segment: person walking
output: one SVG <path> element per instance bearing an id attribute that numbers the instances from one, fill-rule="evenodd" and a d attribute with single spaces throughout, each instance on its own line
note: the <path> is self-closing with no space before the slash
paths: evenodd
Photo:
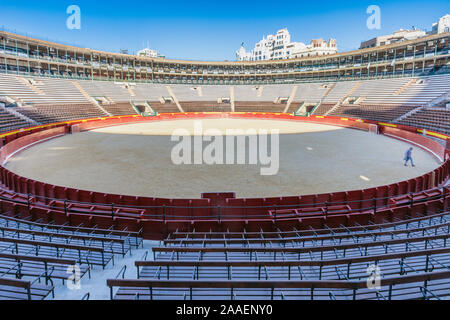
<path id="1" fill-rule="evenodd" d="M 412 152 L 413 148 L 411 146 L 405 153 L 404 159 L 405 163 L 404 166 L 407 166 L 409 160 L 411 163 L 412 167 L 415 167 L 412 156 Z"/>

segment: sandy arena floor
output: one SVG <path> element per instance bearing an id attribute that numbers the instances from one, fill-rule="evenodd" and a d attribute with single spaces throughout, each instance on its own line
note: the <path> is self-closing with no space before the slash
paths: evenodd
<path id="1" fill-rule="evenodd" d="M 438 161 L 423 150 L 415 148 L 413 154 L 416 168 L 403 167 L 403 155 L 409 144 L 400 141 L 356 130 L 309 123 L 265 120 L 221 119 L 213 120 L 201 120 L 203 130 L 214 128 L 223 131 L 228 128 L 241 129 L 279 129 L 281 134 L 279 141 L 279 173 L 272 176 L 261 176 L 260 171 L 261 165 L 176 165 L 172 163 L 171 154 L 173 147 L 179 143 L 171 140 L 171 135 L 175 129 L 186 129 L 193 134 L 194 120 L 167 121 L 118 126 L 70 135 L 42 143 L 19 153 L 9 160 L 6 167 L 19 175 L 57 185 L 108 193 L 157 197 L 186 198 L 199 198 L 202 192 L 218 192 L 231 191 L 236 192 L 238 197 L 262 197 L 322 193 L 367 188 L 397 182 L 419 176 L 438 167 Z"/>

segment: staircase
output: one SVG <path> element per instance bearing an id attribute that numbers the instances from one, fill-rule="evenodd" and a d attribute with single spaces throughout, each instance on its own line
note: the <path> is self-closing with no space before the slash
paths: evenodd
<path id="1" fill-rule="evenodd" d="M 335 111 L 340 105 L 342 103 L 350 96 L 361 86 L 362 82 L 358 82 L 345 96 L 341 98 L 341 100 L 332 107 L 328 112 L 323 115 L 326 116 L 327 116 Z"/>
<path id="2" fill-rule="evenodd" d="M 317 105 L 312 111 L 310 114 L 311 115 L 312 115 L 316 112 L 315 111 L 319 109 L 319 108 L 322 104 L 325 99 L 334 88 L 336 85 L 336 83 L 332 83 L 328 88 L 327 90 L 322 97 L 320 101 Z"/>
<path id="3" fill-rule="evenodd" d="M 154 111 L 150 104 L 151 103 L 147 101 L 141 102 L 135 102 L 131 100 L 130 103 L 136 113 L 144 117 L 155 116 L 159 115 L 158 114 L 158 113 Z M 144 105 L 145 109 L 144 113 L 140 111 L 136 104 L 137 103 Z"/>
<path id="4" fill-rule="evenodd" d="M 448 101 L 450 100 L 450 91 L 447 92 L 429 102 L 426 106 L 428 107 L 432 107 L 437 106 L 443 102 Z"/>
<path id="5" fill-rule="evenodd" d="M 97 101 L 88 94 L 81 86 L 77 81 L 71 81 L 72 83 L 83 96 L 89 101 L 94 104 L 97 104 Z"/>
<path id="6" fill-rule="evenodd" d="M 39 95 L 45 95 L 45 94 L 42 90 L 37 87 L 28 79 L 22 78 L 23 77 L 18 77 L 19 80 L 30 88 L 36 93 Z"/>
<path id="7" fill-rule="evenodd" d="M 409 82 L 404 85 L 398 90 L 393 94 L 398 95 L 399 95 L 403 92 L 409 87 L 413 84 L 414 84 L 418 81 L 416 80 L 418 79 L 414 78 L 409 81 Z"/>
<path id="8" fill-rule="evenodd" d="M 167 89 L 169 94 L 170 95 L 177 106 L 180 112 L 184 113 L 184 111 L 178 99 L 174 93 L 171 87 L 170 86 L 166 86 Z"/>
<path id="9" fill-rule="evenodd" d="M 197 87 L 197 92 L 199 97 L 203 97 L 203 94 L 202 87 Z"/>
<path id="10" fill-rule="evenodd" d="M 134 97 L 135 96 L 135 92 L 133 90 L 130 85 L 126 85 L 126 88 L 129 93 L 131 97 Z"/>
<path id="11" fill-rule="evenodd" d="M 231 86 L 230 89 L 230 100 L 231 108 L 231 112 L 235 112 L 235 91 L 234 86 Z"/>
<path id="12" fill-rule="evenodd" d="M 289 98 L 286 105 L 286 108 L 285 108 L 283 113 L 287 113 L 290 107 L 290 106 L 294 100 L 296 95 L 297 89 L 298 91 L 298 86 L 294 86 L 292 90 Z"/>
<path id="13" fill-rule="evenodd" d="M 263 92 L 264 87 L 262 86 L 260 86 L 259 88 L 258 86 L 257 97 L 261 97 Z"/>
<path id="14" fill-rule="evenodd" d="M 95 99 L 88 94 L 81 86 L 77 81 L 72 81 L 72 83 L 85 98 L 92 104 L 96 107 L 103 113 L 106 115 L 110 116 L 114 116 L 110 113 L 99 104 L 96 99 Z"/>

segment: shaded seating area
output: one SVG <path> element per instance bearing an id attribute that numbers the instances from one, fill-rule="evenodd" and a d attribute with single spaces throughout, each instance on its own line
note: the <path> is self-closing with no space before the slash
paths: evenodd
<path id="1" fill-rule="evenodd" d="M 103 117 L 108 116 L 101 110 L 92 104 L 65 104 L 63 105 L 36 105 L 17 108 L 17 111 L 28 117 L 40 123 L 44 124 L 60 122 L 73 120 Z"/>
<path id="2" fill-rule="evenodd" d="M 388 104 L 372 105 L 368 105 L 364 104 L 360 105 L 342 104 L 334 110 L 328 114 L 329 116 L 346 117 L 358 118 L 378 121 L 383 122 L 391 122 L 397 118 L 411 111 L 417 107 L 415 106 L 389 105 Z"/>
<path id="3" fill-rule="evenodd" d="M 60 280 L 63 284 L 74 279 L 87 277 L 91 278 L 91 270 L 97 267 L 104 268 L 110 264 L 114 265 L 115 256 L 125 257 L 133 248 L 137 248 L 142 245 L 142 239 L 131 238 L 129 233 L 99 228 L 88 228 L 81 225 L 77 226 L 59 225 L 52 222 L 46 223 L 24 219 L 7 212 L 0 214 L 0 300 L 33 300 L 54 298 L 55 280 Z"/>
<path id="4" fill-rule="evenodd" d="M 427 215 L 407 216 L 406 220 L 385 221 L 375 224 L 344 226 L 319 229 L 264 232 L 174 232 L 157 247 L 153 248 L 153 259 L 149 260 L 147 255 L 135 263 L 138 278 L 132 279 L 120 278 L 107 280 L 112 299 L 148 300 L 153 299 L 195 300 L 199 299 L 244 300 L 304 299 L 311 300 L 345 300 L 446 299 L 450 294 L 450 250 L 446 244 L 450 235 L 450 211 Z M 373 277 L 373 287 L 368 285 L 368 277 Z"/>
<path id="5" fill-rule="evenodd" d="M 4 132 L 11 131 L 27 127 L 31 126 L 30 125 L 30 124 L 24 120 L 11 114 L 6 111 L 2 110 L 0 106 L 0 132 Z"/>
<path id="6" fill-rule="evenodd" d="M 120 103 L 102 104 L 101 107 L 103 108 L 112 115 L 114 116 L 129 115 L 136 114 L 135 110 L 130 103 L 126 102 L 122 102 L 124 103 Z"/>
<path id="7" fill-rule="evenodd" d="M 413 114 L 398 122 L 398 123 L 419 128 L 436 131 L 447 134 L 450 134 L 450 110 L 443 108 L 425 108 Z"/>

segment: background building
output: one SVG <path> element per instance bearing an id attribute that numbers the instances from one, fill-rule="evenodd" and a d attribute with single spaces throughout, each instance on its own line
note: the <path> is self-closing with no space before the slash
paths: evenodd
<path id="1" fill-rule="evenodd" d="M 160 54 L 155 50 L 149 49 L 150 48 L 145 48 L 137 53 L 138 56 L 142 56 L 149 57 L 153 58 L 164 57 L 164 56 Z"/>
<path id="2" fill-rule="evenodd" d="M 376 37 L 367 41 L 361 43 L 360 49 L 376 47 L 404 41 L 416 39 L 426 36 L 426 32 L 418 29 L 412 30 L 405 29 L 401 29 L 392 34 Z"/>
<path id="3" fill-rule="evenodd" d="M 448 14 L 439 19 L 439 21 L 433 24 L 431 33 L 434 34 L 446 32 L 450 32 L 450 15 Z"/>
<path id="4" fill-rule="evenodd" d="M 301 42 L 291 42 L 291 36 L 287 28 L 276 31 L 278 32 L 274 35 L 269 35 L 265 37 L 257 43 L 252 51 L 248 52 L 246 50 L 243 46 L 236 52 L 237 60 L 242 61 L 278 60 L 294 58 L 325 55 L 337 53 L 337 41 L 331 38 L 328 42 L 322 39 L 315 39 L 308 45 Z"/>
<path id="5" fill-rule="evenodd" d="M 367 41 L 362 42 L 360 48 L 361 49 L 376 47 L 404 41 L 417 39 L 425 36 L 431 34 L 437 34 L 446 32 L 450 32 L 450 15 L 448 14 L 439 19 L 438 21 L 432 25 L 432 30 L 428 32 L 413 28 L 413 30 L 403 29 L 398 30 L 392 34 L 381 36 L 376 37 Z"/>

